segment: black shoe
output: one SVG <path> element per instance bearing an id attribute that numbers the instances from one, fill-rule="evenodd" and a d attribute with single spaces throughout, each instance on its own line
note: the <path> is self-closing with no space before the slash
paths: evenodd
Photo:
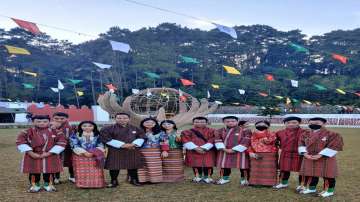
<path id="1" fill-rule="evenodd" d="M 135 186 L 143 186 L 136 180 L 134 179 L 130 181 L 130 185 L 131 184 Z"/>
<path id="2" fill-rule="evenodd" d="M 112 182 L 105 187 L 109 188 L 114 188 L 118 186 L 118 182 L 116 181 L 114 181 Z"/>

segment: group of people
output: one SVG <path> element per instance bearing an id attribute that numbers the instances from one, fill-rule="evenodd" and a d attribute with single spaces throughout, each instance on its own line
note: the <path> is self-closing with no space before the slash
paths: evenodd
<path id="1" fill-rule="evenodd" d="M 328 197 L 334 195 L 335 181 L 337 173 L 336 153 L 342 150 L 343 142 L 340 135 L 325 128 L 326 119 L 318 117 L 309 120 L 308 130 L 300 127 L 301 119 L 297 117 L 288 117 L 284 119 L 285 128 L 276 132 L 270 131 L 270 123 L 265 120 L 256 122 L 253 132 L 249 127 L 247 122 L 239 120 L 237 116 L 227 116 L 222 119 L 224 127 L 219 129 L 209 128 L 210 123 L 206 117 L 194 117 L 192 129 L 183 130 L 180 134 L 173 120 L 165 120 L 160 123 L 154 118 L 150 117 L 141 121 L 140 127 L 130 125 L 130 115 L 125 113 L 116 113 L 115 118 L 115 124 L 104 126 L 100 131 L 93 121 L 83 121 L 75 128 L 70 126 L 67 113 L 57 112 L 52 117 L 41 115 L 35 115 L 31 117 L 33 126 L 19 133 L 16 143 L 18 150 L 25 154 L 20 167 L 23 173 L 28 173 L 30 185 L 29 192 L 39 192 L 42 188 L 46 191 L 56 191 L 54 185 L 60 183 L 60 174 L 64 167 L 68 167 L 70 176 L 69 181 L 75 183 L 76 187 L 85 188 L 114 188 L 119 185 L 118 178 L 121 169 L 127 169 L 127 181 L 134 186 L 139 186 L 150 183 L 179 182 L 184 180 L 184 164 L 193 169 L 194 175 L 192 182 L 222 185 L 229 183 L 232 169 L 240 169 L 240 185 L 245 186 L 268 186 L 277 189 L 287 188 L 291 171 L 298 173 L 298 185 L 295 190 L 302 194 L 313 194 L 317 193 L 316 187 L 321 176 L 324 180 L 323 191 L 317 194 L 322 197 Z M 106 186 L 103 169 L 109 170 L 110 182 Z M 213 180 L 214 167 L 219 168 L 219 179 Z M 41 187 L 41 173 L 44 182 Z"/>

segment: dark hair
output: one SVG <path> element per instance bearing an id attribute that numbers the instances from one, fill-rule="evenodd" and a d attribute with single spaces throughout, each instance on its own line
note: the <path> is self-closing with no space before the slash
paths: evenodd
<path id="1" fill-rule="evenodd" d="M 270 122 L 266 120 L 262 120 L 257 122 L 254 124 L 256 125 L 260 123 L 263 123 L 270 127 Z"/>
<path id="2" fill-rule="evenodd" d="M 174 121 L 170 120 L 163 120 L 160 124 L 161 129 L 162 131 L 166 131 L 165 128 L 164 129 L 162 125 L 165 123 L 170 123 L 174 125 L 173 129 L 176 130 L 177 130 L 177 127 Z"/>
<path id="3" fill-rule="evenodd" d="M 248 122 L 245 120 L 241 120 L 238 122 L 238 126 L 242 126 Z"/>
<path id="4" fill-rule="evenodd" d="M 152 132 L 155 134 L 159 134 L 157 133 L 161 132 L 161 130 L 160 126 L 158 122 L 155 118 L 151 117 L 150 117 L 143 119 L 140 124 L 140 128 L 142 128 L 146 133 L 146 129 L 144 125 L 143 126 L 144 122 L 149 121 L 149 120 L 154 121 L 155 125 L 152 129 Z"/>
<path id="5" fill-rule="evenodd" d="M 197 117 L 194 117 L 192 120 L 193 123 L 195 120 L 205 120 L 208 124 L 209 120 L 205 117 L 201 116 Z"/>
<path id="6" fill-rule="evenodd" d="M 286 123 L 286 122 L 295 120 L 299 122 L 300 124 L 302 120 L 300 117 L 293 116 L 289 116 L 291 117 L 287 117 L 283 119 L 283 122 Z"/>
<path id="7" fill-rule="evenodd" d="M 42 120 L 46 119 L 50 121 L 50 116 L 48 115 L 33 115 L 32 117 L 31 115 L 31 120 L 34 121 L 35 119 Z"/>
<path id="8" fill-rule="evenodd" d="M 95 123 L 92 121 L 82 121 L 78 126 L 78 131 L 77 129 L 79 137 L 81 137 L 83 132 L 82 127 L 83 124 L 89 124 L 93 125 L 94 129 L 93 130 L 94 136 L 98 136 L 100 133 L 96 124 L 97 123 Z"/>
<path id="9" fill-rule="evenodd" d="M 115 118 L 119 115 L 125 115 L 129 117 L 130 119 L 130 115 L 127 113 L 123 112 L 119 112 L 115 114 Z"/>
<path id="10" fill-rule="evenodd" d="M 324 123 L 328 122 L 327 121 L 325 118 L 319 117 L 315 117 L 308 120 L 311 121 L 320 121 Z"/>
<path id="11" fill-rule="evenodd" d="M 238 121 L 238 117 L 234 116 L 226 116 L 222 118 L 222 122 L 223 121 L 227 119 L 236 119 L 234 120 Z"/>
<path id="12" fill-rule="evenodd" d="M 61 112 L 55 112 L 52 117 L 58 116 L 63 117 L 69 118 L 69 115 L 67 113 Z"/>

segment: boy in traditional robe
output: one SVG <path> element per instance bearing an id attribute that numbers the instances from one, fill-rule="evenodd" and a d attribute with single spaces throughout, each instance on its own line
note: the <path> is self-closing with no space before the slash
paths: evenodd
<path id="1" fill-rule="evenodd" d="M 61 112 L 57 112 L 53 114 L 52 119 L 53 123 L 52 128 L 56 129 L 58 131 L 63 133 L 66 139 L 67 143 L 64 152 L 61 153 L 61 157 L 63 162 L 63 167 L 68 167 L 69 176 L 68 180 L 73 183 L 75 183 L 75 179 L 74 174 L 72 163 L 72 150 L 70 145 L 70 141 L 69 139 L 72 134 L 76 132 L 75 131 L 74 129 L 70 124 L 68 120 L 69 116 L 67 113 Z M 54 184 L 60 184 L 60 172 L 54 174 Z"/>
<path id="2" fill-rule="evenodd" d="M 273 188 L 279 189 L 288 187 L 288 182 L 291 172 L 299 172 L 301 166 L 302 156 L 298 155 L 297 146 L 301 135 L 308 132 L 300 127 L 301 118 L 293 116 L 289 117 L 285 117 L 283 121 L 286 127 L 285 129 L 280 130 L 276 132 L 277 144 L 280 150 L 280 159 L 279 163 L 280 173 L 280 179 L 282 181 Z M 302 185 L 303 176 L 299 175 L 298 178 L 298 185 L 296 191 L 300 191 L 304 188 Z"/>
<path id="3" fill-rule="evenodd" d="M 50 117 L 46 115 L 34 115 L 32 119 L 33 126 L 26 130 L 20 132 L 17 138 L 16 143 L 18 149 L 21 153 L 25 153 L 21 165 L 21 171 L 24 173 L 28 173 L 31 186 L 28 191 L 32 193 L 38 192 L 41 190 L 40 179 L 42 174 L 44 183 L 42 188 L 46 191 L 51 192 L 56 190 L 52 183 L 52 177 L 54 173 L 63 171 L 62 170 L 61 162 L 59 154 L 64 150 L 67 143 L 62 133 L 52 129 L 49 126 Z"/>
<path id="4" fill-rule="evenodd" d="M 129 124 L 130 119 L 130 115 L 126 113 L 117 113 L 115 116 L 115 124 L 103 127 L 100 132 L 100 138 L 102 142 L 108 146 L 108 154 L 106 159 L 105 168 L 109 170 L 111 180 L 110 184 L 108 184 L 107 188 L 113 188 L 118 186 L 118 181 L 117 179 L 121 168 L 122 169 L 127 169 L 128 173 L 130 177 L 130 183 L 136 186 L 140 186 L 141 185 L 138 180 L 138 173 L 137 169 L 143 168 L 143 162 L 142 157 L 140 152 L 140 148 L 144 142 L 144 140 L 146 137 L 144 131 L 134 126 Z"/>
<path id="5" fill-rule="evenodd" d="M 213 167 L 215 164 L 215 150 L 213 150 L 214 144 L 214 129 L 207 127 L 209 123 L 207 117 L 196 117 L 192 119 L 193 124 L 193 128 L 188 130 L 184 130 L 181 135 L 183 145 L 186 149 L 186 155 L 185 164 L 193 169 L 195 176 L 192 181 L 197 183 L 202 182 L 208 183 L 212 183 L 213 179 L 211 178 Z"/>
<path id="6" fill-rule="evenodd" d="M 311 131 L 300 136 L 299 146 L 298 150 L 300 154 L 304 156 L 301 167 L 300 171 L 301 175 L 305 176 L 305 180 L 307 184 L 307 188 L 300 192 L 302 194 L 311 194 L 316 193 L 316 187 L 321 176 L 324 180 L 324 187 L 323 191 L 318 196 L 325 197 L 329 197 L 334 195 L 334 190 L 336 181 L 335 178 L 337 177 L 338 173 L 336 158 L 336 154 L 343 149 L 343 139 L 338 133 L 327 130 L 325 126 L 327 120 L 323 118 L 319 117 L 309 119 L 309 127 Z"/>
<path id="7" fill-rule="evenodd" d="M 230 176 L 232 168 L 236 168 L 240 169 L 241 175 L 240 185 L 247 185 L 249 177 L 249 157 L 246 151 L 250 144 L 251 135 L 251 131 L 247 129 L 244 129 L 238 126 L 238 118 L 235 116 L 227 116 L 222 119 L 225 127 L 215 131 L 215 146 L 218 151 L 217 158 L 217 167 L 221 169 L 220 172 L 220 179 L 215 184 L 222 185 L 230 182 Z"/>

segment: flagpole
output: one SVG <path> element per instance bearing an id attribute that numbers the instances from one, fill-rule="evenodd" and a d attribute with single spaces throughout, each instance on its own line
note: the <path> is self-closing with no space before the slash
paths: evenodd
<path id="1" fill-rule="evenodd" d="M 102 71 L 101 70 L 99 71 L 100 77 L 100 88 L 102 94 L 103 92 L 103 82 L 102 75 Z"/>
<path id="2" fill-rule="evenodd" d="M 93 78 L 93 72 L 92 70 L 90 75 L 91 81 L 91 83 L 92 93 L 94 105 L 96 105 L 95 92 Z"/>
<path id="3" fill-rule="evenodd" d="M 77 97 L 76 87 L 74 83 L 73 87 L 74 85 L 74 91 L 77 103 L 77 107 L 80 108 L 79 104 L 78 95 Z"/>
<path id="4" fill-rule="evenodd" d="M 58 105 L 60 106 L 61 105 L 60 100 L 61 102 L 61 98 L 60 89 L 58 89 Z"/>

